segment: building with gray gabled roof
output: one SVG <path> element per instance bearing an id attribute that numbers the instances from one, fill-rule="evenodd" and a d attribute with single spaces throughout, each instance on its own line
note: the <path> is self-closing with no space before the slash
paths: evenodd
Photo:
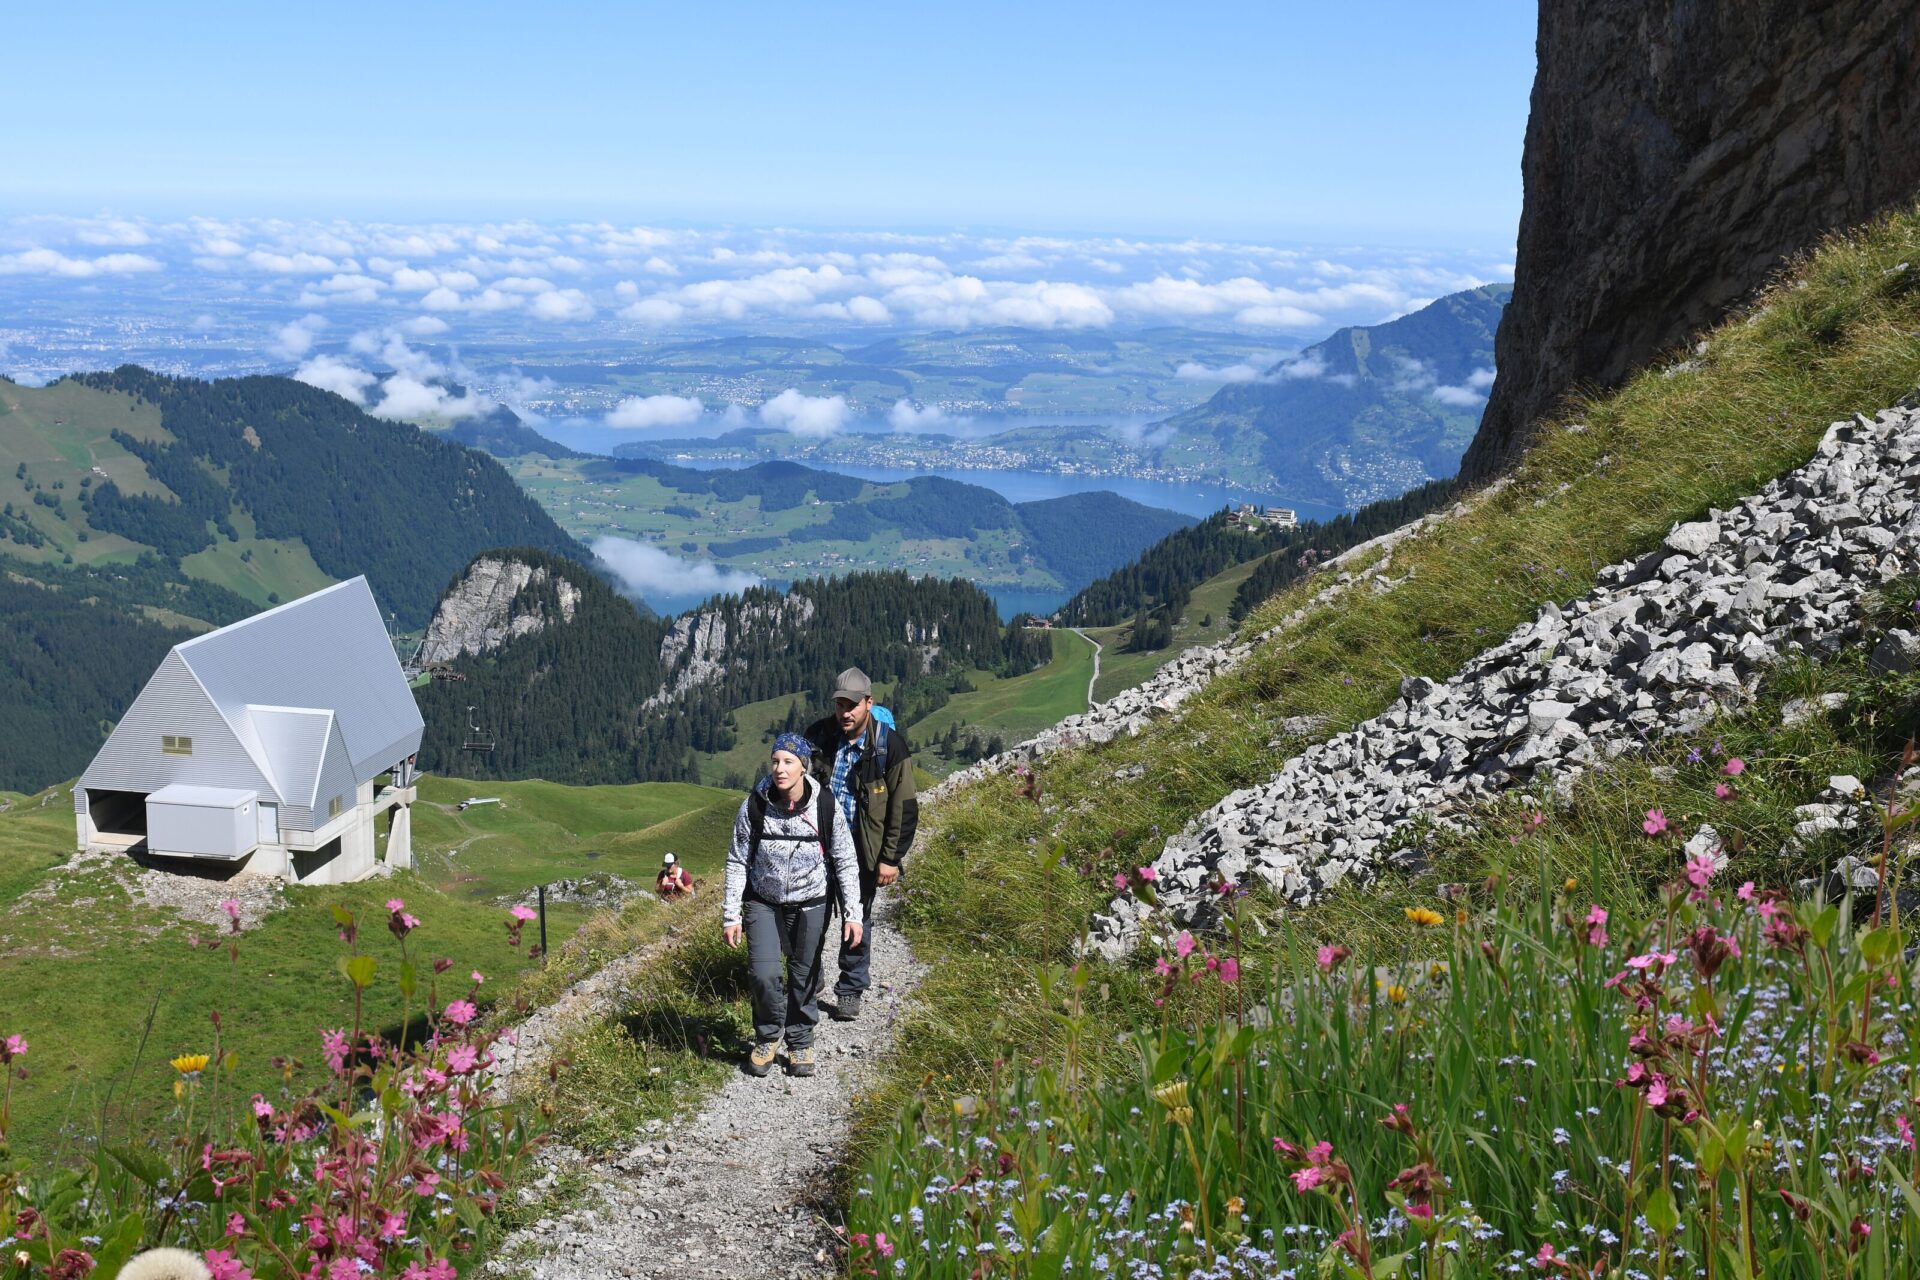
<path id="1" fill-rule="evenodd" d="M 387 862 L 410 865 L 411 762 L 421 742 L 423 722 L 367 581 L 357 577 L 174 646 L 126 712 L 74 789 L 78 836 L 81 848 L 127 848 L 162 858 L 236 864 L 303 883 L 336 883 L 370 874 L 377 864 L 376 818 L 391 810 Z M 394 785 L 379 787 L 376 780 L 391 771 Z"/>

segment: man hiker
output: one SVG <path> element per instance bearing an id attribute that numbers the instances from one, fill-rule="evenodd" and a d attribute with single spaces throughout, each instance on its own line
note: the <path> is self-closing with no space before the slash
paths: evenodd
<path id="1" fill-rule="evenodd" d="M 685 867 L 679 864 L 675 853 L 667 852 L 664 856 L 662 867 L 656 879 L 656 891 L 662 899 L 669 902 L 693 897 L 694 885 Z"/>
<path id="2" fill-rule="evenodd" d="M 857 905 L 862 931 L 842 942 L 832 1018 L 849 1022 L 859 1016 L 863 994 L 871 985 L 871 910 L 878 887 L 894 884 L 917 829 L 917 807 L 909 745 L 904 735 L 875 712 L 870 679 L 859 668 L 849 668 L 838 675 L 833 692 L 835 711 L 811 725 L 805 735 L 813 745 L 812 771 L 828 786 L 852 833 L 859 862 L 860 899 Z M 855 916 L 856 904 L 842 897 L 840 907 L 849 921 Z"/>

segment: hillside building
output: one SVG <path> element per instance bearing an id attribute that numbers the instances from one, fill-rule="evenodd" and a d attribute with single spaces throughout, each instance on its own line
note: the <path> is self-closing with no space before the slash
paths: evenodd
<path id="1" fill-rule="evenodd" d="M 416 797 L 411 766 L 425 727 L 368 584 L 360 576 L 174 646 L 146 684 L 74 787 L 78 842 L 81 849 L 122 849 L 183 865 L 243 867 L 299 883 L 342 883 L 370 875 L 378 864 L 376 819 L 391 811 L 385 862 L 398 868 L 411 865 L 410 807 Z"/>

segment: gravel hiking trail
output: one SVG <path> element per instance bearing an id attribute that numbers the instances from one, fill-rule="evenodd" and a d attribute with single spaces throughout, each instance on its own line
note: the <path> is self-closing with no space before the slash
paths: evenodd
<path id="1" fill-rule="evenodd" d="M 575 1208 L 539 1220 L 510 1237 L 486 1268 L 489 1274 L 549 1280 L 686 1277 L 775 1280 L 838 1276 L 834 1206 L 828 1181 L 847 1140 L 853 1095 L 877 1058 L 891 1045 L 900 1013 L 924 972 L 894 924 L 899 898 L 887 891 L 876 906 L 872 988 L 858 1020 L 844 1024 L 830 1020 L 831 990 L 824 995 L 816 1044 L 817 1074 L 806 1078 L 786 1076 L 784 1051 L 771 1076 L 756 1079 L 739 1071 L 693 1115 L 632 1134 L 622 1148 L 594 1157 L 557 1145 L 544 1153 L 536 1190 L 564 1175 L 583 1175 L 589 1187 Z M 618 980 L 600 983 L 596 997 L 610 997 Z M 831 944 L 826 961 L 830 981 L 834 973 Z"/>

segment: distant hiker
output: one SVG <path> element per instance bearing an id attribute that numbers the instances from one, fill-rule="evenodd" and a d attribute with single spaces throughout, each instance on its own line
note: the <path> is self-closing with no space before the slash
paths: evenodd
<path id="1" fill-rule="evenodd" d="M 656 879 L 656 889 L 662 900 L 675 901 L 694 897 L 694 884 L 685 867 L 679 864 L 675 853 L 669 852 L 664 855 L 662 867 Z"/>
<path id="2" fill-rule="evenodd" d="M 816 971 L 820 963 L 828 911 L 829 863 L 842 900 L 852 900 L 860 883 L 855 841 L 828 788 L 808 771 L 813 745 L 799 734 L 784 732 L 774 738 L 770 776 L 756 784 L 737 814 L 727 860 L 723 909 L 723 934 L 729 946 L 738 947 L 744 930 L 748 946 L 756 1043 L 744 1069 L 760 1077 L 771 1069 L 784 1030 L 790 1075 L 804 1076 L 814 1073 L 813 1039 L 818 1017 Z M 859 947 L 863 940 L 863 923 L 848 916 L 842 929 L 843 946 Z"/>
<path id="3" fill-rule="evenodd" d="M 894 883 L 916 833 L 918 812 L 909 746 L 905 737 L 873 704 L 871 682 L 862 670 L 851 667 L 838 675 L 834 690 L 835 712 L 810 725 L 806 735 L 816 749 L 812 765 L 815 776 L 828 783 L 851 831 L 859 858 L 859 921 L 866 928 L 841 945 L 833 1015 L 837 1022 L 858 1018 L 864 993 L 871 985 L 871 912 L 877 888 Z M 843 894 L 839 903 L 848 920 L 854 919 L 854 898 Z"/>

